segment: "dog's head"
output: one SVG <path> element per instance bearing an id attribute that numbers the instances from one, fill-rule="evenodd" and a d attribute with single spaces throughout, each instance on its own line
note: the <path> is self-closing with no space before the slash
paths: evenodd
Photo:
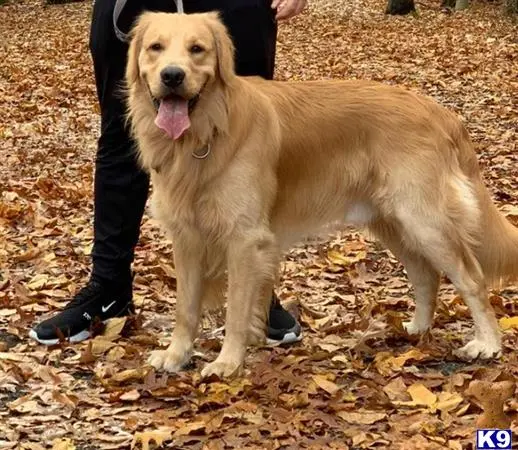
<path id="1" fill-rule="evenodd" d="M 225 27 L 216 13 L 190 14 L 178 14 L 145 12 L 138 20 L 132 31 L 126 70 L 126 84 L 130 90 L 137 89 L 145 91 L 157 110 L 156 125 L 163 129 L 172 139 L 178 139 L 190 125 L 189 116 L 206 88 L 210 89 L 215 81 L 227 86 L 235 76 L 234 67 L 234 47 Z"/>

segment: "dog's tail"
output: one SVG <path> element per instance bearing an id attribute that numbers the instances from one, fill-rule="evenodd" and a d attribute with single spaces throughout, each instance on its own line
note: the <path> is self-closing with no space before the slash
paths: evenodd
<path id="1" fill-rule="evenodd" d="M 518 228 L 512 225 L 496 207 L 491 198 L 481 179 L 478 187 L 481 211 L 482 213 L 482 237 L 480 245 L 477 250 L 477 256 L 488 284 L 493 287 L 498 288 L 518 278 Z"/>
<path id="2" fill-rule="evenodd" d="M 499 288 L 518 279 L 518 228 L 512 225 L 497 208 L 491 197 L 489 192 L 484 183 L 477 158 L 467 131 L 461 124 L 457 123 L 455 130 L 455 139 L 458 151 L 457 157 L 464 174 L 470 182 L 479 212 L 479 219 L 477 226 L 473 229 L 475 237 L 474 241 L 475 245 L 474 252 L 484 274 L 488 287 Z M 463 220 L 469 219 L 469 215 L 465 214 Z"/>

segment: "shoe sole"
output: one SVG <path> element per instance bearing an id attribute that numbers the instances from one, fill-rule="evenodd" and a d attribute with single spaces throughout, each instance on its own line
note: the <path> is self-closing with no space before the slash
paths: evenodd
<path id="1" fill-rule="evenodd" d="M 275 345 L 290 344 L 298 342 L 302 340 L 302 333 L 288 332 L 283 337 L 281 340 L 274 339 L 268 338 L 266 340 L 267 345 L 273 346 Z M 59 338 L 53 339 L 43 339 L 39 338 L 35 330 L 31 329 L 28 334 L 30 338 L 43 345 L 49 346 L 53 346 L 59 344 L 60 340 Z M 69 337 L 67 341 L 74 344 L 81 342 L 90 338 L 91 334 L 89 330 L 83 330 L 76 334 Z"/>
<path id="2" fill-rule="evenodd" d="M 283 336 L 282 340 L 280 340 L 268 338 L 266 340 L 267 345 L 273 346 L 277 345 L 286 344 L 292 344 L 298 342 L 302 340 L 302 333 L 288 332 Z"/>
<path id="3" fill-rule="evenodd" d="M 43 339 L 39 338 L 36 332 L 32 328 L 29 332 L 29 337 L 41 344 L 48 346 L 52 346 L 60 343 L 60 338 L 50 339 Z M 66 341 L 72 343 L 78 343 L 88 339 L 91 335 L 90 331 L 86 330 L 82 330 L 82 331 L 78 333 L 67 338 Z"/>

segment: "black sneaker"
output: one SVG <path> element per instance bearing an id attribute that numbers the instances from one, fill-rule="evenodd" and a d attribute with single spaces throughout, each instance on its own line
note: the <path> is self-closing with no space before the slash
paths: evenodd
<path id="1" fill-rule="evenodd" d="M 271 345 L 280 344 L 289 344 L 300 341 L 302 337 L 301 327 L 297 320 L 286 310 L 282 306 L 279 300 L 274 294 L 271 305 L 269 315 L 269 319 L 267 337 L 267 343 Z"/>
<path id="2" fill-rule="evenodd" d="M 95 281 L 90 281 L 85 287 L 81 289 L 64 309 L 52 317 L 35 326 L 28 334 L 31 338 L 44 345 L 55 345 L 59 343 L 61 337 L 65 337 L 70 343 L 76 343 L 88 339 L 91 335 L 91 327 L 97 321 L 103 322 L 111 318 L 124 316 L 133 312 L 132 294 L 131 283 L 123 289 L 108 286 Z"/>

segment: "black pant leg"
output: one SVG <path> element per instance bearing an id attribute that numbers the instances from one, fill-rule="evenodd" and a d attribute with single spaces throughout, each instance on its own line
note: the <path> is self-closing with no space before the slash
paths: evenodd
<path id="1" fill-rule="evenodd" d="M 94 5 L 91 25 L 90 48 L 93 60 L 96 85 L 101 114 L 101 130 L 95 164 L 94 195 L 94 244 L 92 253 L 93 267 L 92 278 L 130 282 L 130 266 L 133 259 L 134 248 L 138 240 L 140 225 L 149 189 L 149 180 L 147 175 L 138 167 L 134 145 L 124 122 L 125 104 L 120 92 L 126 64 L 127 44 L 118 40 L 113 30 L 112 17 L 115 0 L 97 0 Z M 130 22 L 142 8 L 134 5 L 135 1 L 129 1 L 127 8 L 121 21 L 126 22 L 129 28 Z"/>
<path id="2" fill-rule="evenodd" d="M 246 2 L 246 0 L 230 7 L 224 6 L 222 10 L 222 18 L 229 31 L 235 46 L 235 65 L 237 74 L 243 76 L 257 75 L 267 79 L 272 79 L 274 74 L 277 31 L 277 24 L 274 18 L 274 13 L 271 8 L 268 0 L 255 0 Z"/>
<path id="3" fill-rule="evenodd" d="M 186 12 L 195 12 L 218 11 L 232 38 L 235 48 L 235 66 L 237 74 L 243 76 L 257 75 L 267 79 L 273 79 L 276 49 L 277 25 L 274 12 L 271 8 L 271 0 L 184 0 L 184 5 Z M 159 2 L 170 1 L 168 0 L 154 0 Z"/>

